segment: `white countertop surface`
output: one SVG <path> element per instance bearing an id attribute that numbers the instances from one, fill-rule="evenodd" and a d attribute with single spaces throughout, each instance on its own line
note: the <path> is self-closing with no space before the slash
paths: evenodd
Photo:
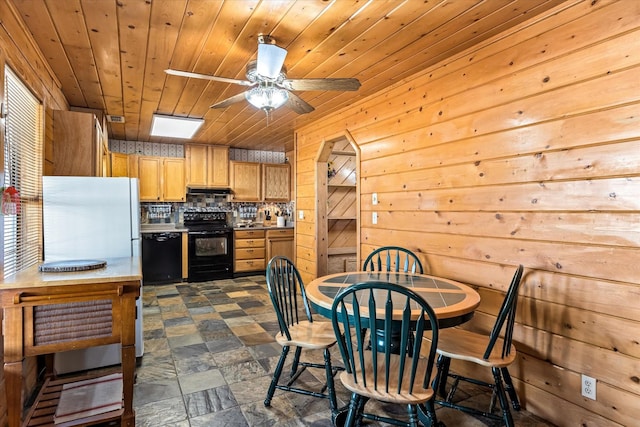
<path id="1" fill-rule="evenodd" d="M 6 278 L 0 282 L 0 291 L 7 289 L 28 287 L 53 286 L 83 284 L 120 282 L 129 281 L 140 281 L 142 277 L 140 257 L 124 257 L 122 258 L 103 258 L 107 263 L 105 267 L 94 270 L 81 271 L 77 272 L 58 272 L 44 273 L 39 271 L 39 264 L 17 273 Z"/>

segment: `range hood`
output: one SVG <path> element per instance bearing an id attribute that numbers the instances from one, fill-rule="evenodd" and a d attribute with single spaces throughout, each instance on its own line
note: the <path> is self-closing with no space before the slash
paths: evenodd
<path id="1" fill-rule="evenodd" d="M 232 194 L 231 188 L 218 188 L 204 187 L 188 186 L 187 189 L 187 193 L 191 195 L 197 195 L 220 196 L 226 196 Z"/>

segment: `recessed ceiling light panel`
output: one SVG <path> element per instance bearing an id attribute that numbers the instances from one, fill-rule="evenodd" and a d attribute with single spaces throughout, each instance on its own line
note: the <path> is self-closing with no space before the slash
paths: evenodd
<path id="1" fill-rule="evenodd" d="M 204 121 L 203 119 L 188 118 L 184 117 L 168 116 L 154 114 L 153 116 L 151 130 L 151 136 L 171 137 L 188 139 L 193 137 Z"/>

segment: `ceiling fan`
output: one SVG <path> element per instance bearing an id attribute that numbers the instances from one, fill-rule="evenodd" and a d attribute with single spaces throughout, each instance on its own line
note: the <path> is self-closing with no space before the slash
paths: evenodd
<path id="1" fill-rule="evenodd" d="M 247 91 L 240 93 L 210 106 L 210 108 L 225 108 L 232 104 L 246 100 L 254 106 L 264 111 L 269 116 L 270 112 L 285 104 L 295 112 L 299 114 L 312 112 L 315 108 L 303 100 L 291 91 L 356 91 L 360 86 L 360 82 L 354 78 L 321 78 L 291 79 L 287 78 L 284 63 L 287 54 L 287 50 L 276 45 L 272 37 L 262 34 L 258 39 L 258 45 L 257 60 L 252 60 L 247 64 L 246 73 L 247 80 L 242 80 L 170 69 L 164 70 L 168 75 L 205 79 L 236 84 L 251 87 Z"/>

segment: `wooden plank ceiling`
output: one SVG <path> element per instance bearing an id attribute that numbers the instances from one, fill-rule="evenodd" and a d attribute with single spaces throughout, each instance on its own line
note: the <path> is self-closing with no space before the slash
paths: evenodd
<path id="1" fill-rule="evenodd" d="M 70 106 L 99 109 L 110 115 L 124 116 L 125 124 L 110 123 L 109 138 L 125 140 L 171 142 L 149 136 L 152 114 L 157 113 L 206 119 L 205 124 L 191 142 L 216 144 L 249 149 L 280 151 L 292 148 L 294 128 L 335 111 L 413 74 L 556 5 L 563 0 L 173 0 L 13 0 L 18 10 L 59 80 Z M 268 124 L 265 114 L 244 101 L 222 109 L 210 109 L 210 105 L 247 90 L 241 85 L 166 75 L 163 70 L 170 68 L 245 80 L 245 65 L 257 55 L 257 36 L 268 33 L 288 52 L 285 62 L 288 78 L 356 77 L 363 84 L 357 92 L 309 91 L 295 93 L 316 109 L 311 113 L 299 116 L 285 106 L 274 111 Z"/>

